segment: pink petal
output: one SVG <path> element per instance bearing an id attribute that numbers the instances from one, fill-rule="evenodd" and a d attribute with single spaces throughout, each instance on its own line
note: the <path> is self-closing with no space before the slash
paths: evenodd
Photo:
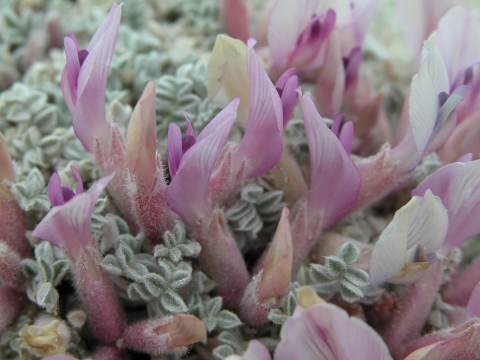
<path id="1" fill-rule="evenodd" d="M 92 46 L 87 47 L 89 54 L 81 67 L 78 79 L 77 98 L 73 115 L 73 125 L 76 135 L 88 151 L 93 151 L 95 143 L 95 138 L 100 139 L 100 142 L 109 140 L 109 128 L 106 120 L 105 107 L 105 95 L 107 79 L 111 61 L 113 56 L 119 28 L 121 13 L 121 7 L 114 4 L 110 13 L 99 29 L 92 40 Z"/>
<path id="2" fill-rule="evenodd" d="M 78 77 L 80 70 L 80 64 L 78 54 L 79 48 L 75 38 L 72 34 L 70 37 L 65 37 L 64 42 L 65 51 L 66 57 L 66 65 L 62 74 L 62 92 L 69 110 L 73 114 L 77 98 L 77 87 Z"/>
<path id="3" fill-rule="evenodd" d="M 286 320 L 281 330 L 281 340 L 276 349 L 274 360 L 307 360 L 332 359 L 345 360 L 349 359 L 366 360 L 380 360 L 391 359 L 385 344 L 377 333 L 364 322 L 354 317 L 349 317 L 346 311 L 332 304 L 326 303 L 319 303 L 306 310 L 297 305 L 294 315 Z"/>
<path id="4" fill-rule="evenodd" d="M 466 313 L 467 317 L 473 317 L 480 318 L 480 282 L 479 282 L 473 291 L 469 301 L 466 307 Z"/>
<path id="5" fill-rule="evenodd" d="M 64 248 L 68 253 L 75 257 L 79 255 L 81 247 L 91 244 L 91 218 L 95 204 L 95 199 L 87 193 L 84 193 L 76 196 L 66 203 L 62 205 L 53 207 L 47 214 L 44 219 L 40 222 L 32 233 L 32 235 L 41 239 L 47 241 L 60 248 Z"/>
<path id="6" fill-rule="evenodd" d="M 286 70 L 280 77 L 275 84 L 275 87 L 278 88 L 283 89 L 286 83 L 290 78 L 293 74 L 295 72 L 295 68 L 291 68 L 287 70 Z"/>
<path id="7" fill-rule="evenodd" d="M 47 190 L 50 201 L 53 206 L 63 205 L 65 202 L 62 193 L 61 180 L 58 174 L 58 173 L 55 172 L 51 177 L 48 184 L 48 190 Z"/>
<path id="8" fill-rule="evenodd" d="M 84 191 L 82 179 L 78 171 L 75 166 L 71 166 L 71 170 L 77 180 L 76 193 L 76 194 L 80 194 Z"/>
<path id="9" fill-rule="evenodd" d="M 412 195 L 422 196 L 429 188 L 435 196 L 439 196 L 448 212 L 448 231 L 441 250 L 443 254 L 447 254 L 453 247 L 459 246 L 467 239 L 479 233 L 480 233 L 480 223 L 476 220 L 480 213 L 480 160 L 476 160 L 468 163 L 452 163 L 441 168 L 426 178 L 417 188 L 412 191 Z"/>
<path id="10" fill-rule="evenodd" d="M 237 98 L 224 108 L 207 126 L 198 137 L 196 142 L 183 156 L 177 172 L 167 189 L 166 196 L 166 200 L 168 205 L 173 211 L 179 215 L 182 220 L 191 226 L 196 225 L 199 220 L 203 218 L 209 218 L 213 210 L 210 205 L 208 199 L 208 185 L 216 161 L 226 141 L 235 120 L 236 113 L 239 103 L 239 99 Z"/>
<path id="11" fill-rule="evenodd" d="M 348 155 L 350 155 L 352 147 L 353 140 L 354 134 L 354 125 L 352 121 L 349 121 L 343 125 L 339 138 L 340 142 Z"/>
<path id="12" fill-rule="evenodd" d="M 379 0 L 358 0 L 351 4 L 353 4 L 351 12 L 351 22 L 353 23 L 355 31 L 354 32 L 356 46 L 360 46 L 363 42 L 364 38 L 372 19 L 375 13 Z"/>
<path id="13" fill-rule="evenodd" d="M 183 152 L 182 151 L 182 139 L 181 130 L 179 126 L 174 123 L 170 123 L 169 126 L 167 138 L 168 148 L 168 162 L 170 175 L 172 180 L 174 178 L 178 170 L 182 156 Z"/>
<path id="14" fill-rule="evenodd" d="M 246 352 L 241 356 L 236 355 L 232 355 L 228 356 L 225 360 L 272 360 L 270 353 L 267 348 L 264 344 L 257 340 L 250 340 Z"/>
<path id="15" fill-rule="evenodd" d="M 283 128 L 286 127 L 291 116 L 294 108 L 297 96 L 296 90 L 298 87 L 298 76 L 293 76 L 288 79 L 283 89 L 281 97 L 283 114 Z"/>
<path id="16" fill-rule="evenodd" d="M 87 194 L 89 194 L 93 199 L 95 203 L 99 197 L 104 190 L 107 186 L 111 179 L 115 176 L 115 172 L 113 172 L 113 173 L 107 176 L 102 177 L 87 190 Z"/>
<path id="17" fill-rule="evenodd" d="M 249 78 L 250 106 L 248 116 L 248 120 L 243 138 L 234 155 L 232 161 L 238 168 L 245 160 L 245 178 L 254 178 L 262 176 L 276 164 L 280 158 L 282 153 L 283 134 L 283 126 L 282 103 L 277 91 L 265 71 L 253 49 L 255 41 L 250 39 L 247 45 L 247 62 Z"/>
<path id="18" fill-rule="evenodd" d="M 345 115 L 344 113 L 339 115 L 335 118 L 335 119 L 332 126 L 331 130 L 334 134 L 338 136 L 339 132 L 340 126 Z"/>
<path id="19" fill-rule="evenodd" d="M 246 0 L 223 0 L 222 5 L 223 21 L 228 34 L 233 37 L 241 40 L 245 42 L 249 39 L 249 18 L 248 9 L 247 5 Z"/>
<path id="20" fill-rule="evenodd" d="M 309 95 L 302 95 L 300 99 L 310 153 L 311 171 L 310 191 L 307 200 L 309 213 L 316 214 L 323 211 L 323 226 L 327 227 L 337 221 L 341 216 L 347 212 L 356 198 L 359 192 L 361 181 L 358 171 L 337 137 L 328 128 L 315 107 Z"/>

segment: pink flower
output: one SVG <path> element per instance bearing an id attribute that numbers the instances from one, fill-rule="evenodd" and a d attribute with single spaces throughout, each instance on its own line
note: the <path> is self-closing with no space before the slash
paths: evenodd
<path id="1" fill-rule="evenodd" d="M 108 74 L 118 34 L 121 14 L 121 5 L 113 4 L 109 14 L 97 30 L 86 49 L 81 49 L 74 35 L 70 34 L 64 41 L 67 63 L 62 74 L 62 91 L 68 107 L 73 116 L 73 125 L 76 135 L 88 151 L 94 152 L 96 138 L 104 142 L 111 137 L 110 130 L 106 119 L 105 108 L 105 93 Z"/>
<path id="2" fill-rule="evenodd" d="M 84 193 L 80 178 L 76 169 L 72 167 L 72 170 L 80 183 L 77 186 L 77 194 L 73 195 L 73 191 L 61 186 L 60 179 L 57 173 L 53 174 L 48 185 L 48 193 L 54 206 L 37 226 L 31 235 L 50 242 L 54 245 L 63 249 L 75 258 L 80 254 L 80 249 L 91 244 L 91 218 L 96 201 L 114 175 L 114 174 L 100 178 L 88 191 Z"/>
<path id="3" fill-rule="evenodd" d="M 319 303 L 312 306 L 307 310 L 298 305 L 293 315 L 285 321 L 280 334 L 281 340 L 275 351 L 274 360 L 348 360 L 352 359 L 363 360 L 380 360 L 391 359 L 387 347 L 378 334 L 364 322 L 354 317 L 349 317 L 346 311 L 330 303 Z"/>

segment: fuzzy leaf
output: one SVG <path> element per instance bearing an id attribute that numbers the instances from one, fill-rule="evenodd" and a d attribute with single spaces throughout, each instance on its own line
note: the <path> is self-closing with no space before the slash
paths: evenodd
<path id="1" fill-rule="evenodd" d="M 343 245 L 340 248 L 338 253 L 338 257 L 344 261 L 347 265 L 349 265 L 357 260 L 358 257 L 360 252 L 359 248 L 353 244 L 349 242 L 348 242 Z"/>
<path id="2" fill-rule="evenodd" d="M 331 276 L 339 276 L 343 274 L 346 270 L 347 266 L 343 260 L 335 256 L 326 256 L 325 258 L 326 266 Z"/>
<path id="3" fill-rule="evenodd" d="M 230 329 L 237 326 L 242 325 L 242 323 L 236 314 L 227 310 L 222 310 L 217 314 L 216 318 L 218 327 L 222 329 Z"/>
<path id="4" fill-rule="evenodd" d="M 205 317 L 201 319 L 205 324 L 209 333 L 214 330 L 217 326 L 217 319 L 213 317 Z"/>
<path id="5" fill-rule="evenodd" d="M 170 280 L 170 286 L 175 289 L 177 289 L 189 283 L 192 278 L 192 270 L 190 267 L 189 271 L 181 270 L 175 271 L 172 275 L 171 279 Z"/>
<path id="6" fill-rule="evenodd" d="M 102 268 L 110 274 L 114 275 L 119 276 L 123 274 L 123 271 L 120 263 L 116 257 L 110 254 L 107 254 L 104 258 L 100 264 Z"/>
<path id="7" fill-rule="evenodd" d="M 216 360 L 223 360 L 231 355 L 234 355 L 234 351 L 232 347 L 228 345 L 221 345 L 212 350 L 214 351 L 212 353 L 212 354 Z"/>
<path id="8" fill-rule="evenodd" d="M 56 261 L 53 263 L 53 269 L 54 273 L 53 278 L 53 285 L 56 286 L 59 284 L 67 272 L 70 264 L 68 260 L 65 259 L 61 259 Z"/>
<path id="9" fill-rule="evenodd" d="M 50 313 L 56 313 L 57 311 L 59 295 L 57 291 L 50 282 L 44 282 L 40 287 L 37 292 L 36 296 L 37 304 L 43 307 Z"/>
<path id="10" fill-rule="evenodd" d="M 172 290 L 170 289 L 169 289 L 163 293 L 160 298 L 161 303 L 164 308 L 171 313 L 180 313 L 185 312 L 187 311 L 187 307 L 182 298 L 182 297 Z"/>
<path id="11" fill-rule="evenodd" d="M 230 331 L 223 331 L 217 336 L 217 340 L 221 343 L 224 344 L 229 345 L 234 349 L 238 351 L 242 351 L 241 339 Z"/>
<path id="12" fill-rule="evenodd" d="M 149 301 L 152 298 L 147 290 L 143 284 L 135 283 L 130 283 L 128 286 L 127 290 L 127 294 L 130 299 L 135 300 L 141 299 L 145 301 Z"/>
<path id="13" fill-rule="evenodd" d="M 310 265 L 310 276 L 315 282 L 322 283 L 327 283 L 333 280 L 333 278 L 330 274 L 326 267 L 322 265 L 316 264 L 314 264 L 314 263 Z"/>
<path id="14" fill-rule="evenodd" d="M 223 303 L 223 299 L 220 296 L 212 298 L 205 303 L 205 308 L 206 316 L 209 317 L 213 317 L 215 316 L 221 311 Z"/>
<path id="15" fill-rule="evenodd" d="M 284 307 L 284 311 L 288 316 L 292 316 L 297 305 L 297 300 L 295 296 L 292 291 L 290 291 L 287 296 Z"/>
<path id="16" fill-rule="evenodd" d="M 341 284 L 341 295 L 344 300 L 348 302 L 354 302 L 358 300 L 363 297 L 363 293 L 362 290 L 348 281 L 342 281 Z"/>
<path id="17" fill-rule="evenodd" d="M 31 278 L 32 278 L 37 274 L 38 268 L 37 262 L 32 259 L 29 258 L 22 260 L 21 264 L 22 270 L 22 271 L 26 277 Z"/>
<path id="18" fill-rule="evenodd" d="M 268 319 L 274 323 L 275 324 L 279 325 L 283 325 L 283 324 L 288 317 L 288 316 L 283 313 L 280 309 L 271 309 L 268 315 Z"/>
<path id="19" fill-rule="evenodd" d="M 157 297 L 161 295 L 164 291 L 167 286 L 167 283 L 163 277 L 157 274 L 151 273 L 143 277 L 143 283 L 148 291 L 153 297 Z"/>
<path id="20" fill-rule="evenodd" d="M 51 282 L 53 279 L 54 273 L 52 264 L 48 262 L 41 258 L 39 258 L 38 261 L 38 265 L 40 282 L 42 283 Z"/>
<path id="21" fill-rule="evenodd" d="M 349 268 L 345 274 L 344 273 L 344 278 L 353 284 L 359 287 L 365 286 L 369 285 L 369 277 L 368 273 L 360 269 L 353 268 Z"/>
<path id="22" fill-rule="evenodd" d="M 116 250 L 116 256 L 124 270 L 128 268 L 133 264 L 135 259 L 134 254 L 131 248 L 127 246 L 122 243 L 120 243 Z"/>

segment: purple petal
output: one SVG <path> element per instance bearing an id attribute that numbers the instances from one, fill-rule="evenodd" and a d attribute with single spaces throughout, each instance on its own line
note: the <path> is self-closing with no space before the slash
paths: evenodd
<path id="1" fill-rule="evenodd" d="M 480 213 L 480 160 L 464 163 L 452 163 L 441 168 L 426 178 L 417 188 L 412 191 L 412 195 L 422 196 L 429 188 L 435 196 L 440 197 L 448 213 L 448 231 L 441 249 L 441 253 L 445 254 L 453 248 L 461 245 L 464 241 L 480 232 L 480 222 L 476 221 Z"/>
<path id="2" fill-rule="evenodd" d="M 78 78 L 80 70 L 80 63 L 78 55 L 79 50 L 78 45 L 74 36 L 70 34 L 70 37 L 65 37 L 64 42 L 65 51 L 66 57 L 66 65 L 64 70 L 62 74 L 62 92 L 69 110 L 73 114 L 77 98 L 77 86 Z"/>
<path id="3" fill-rule="evenodd" d="M 239 103 L 239 99 L 237 98 L 224 108 L 207 126 L 198 137 L 196 142 L 183 156 L 177 172 L 167 189 L 166 194 L 166 201 L 169 207 L 186 223 L 191 226 L 198 225 L 198 221 L 203 218 L 209 218 L 213 210 L 210 205 L 208 199 L 208 185 L 216 161 L 227 139 L 236 117 L 236 113 Z"/>
<path id="4" fill-rule="evenodd" d="M 295 71 L 295 68 L 291 68 L 287 70 L 286 70 L 280 77 L 275 84 L 275 87 L 278 88 L 283 89 L 288 79 L 290 79 L 290 78 Z"/>
<path id="5" fill-rule="evenodd" d="M 32 233 L 32 235 L 41 239 L 47 241 L 60 248 L 63 248 L 74 257 L 78 256 L 81 247 L 86 246 L 91 243 L 91 218 L 95 204 L 95 199 L 87 193 L 84 193 L 76 196 L 66 203 L 62 205 L 53 207 L 47 214 L 44 219 L 40 222 Z"/>
<path id="6" fill-rule="evenodd" d="M 468 303 L 466 307 L 466 313 L 467 317 L 473 317 L 480 318 L 480 282 L 479 282 L 474 289 L 471 295 Z"/>
<path id="7" fill-rule="evenodd" d="M 58 173 L 55 172 L 51 177 L 48 184 L 48 190 L 47 190 L 50 201 L 53 206 L 57 206 L 62 205 L 65 203 L 62 192 L 61 180 L 58 174 Z"/>
<path id="8" fill-rule="evenodd" d="M 253 49 L 255 41 L 250 39 L 247 45 L 247 63 L 249 75 L 250 106 L 248 116 L 248 120 L 243 138 L 234 155 L 232 161 L 238 168 L 245 160 L 245 179 L 254 178 L 262 176 L 276 164 L 280 158 L 282 153 L 283 140 L 282 136 L 283 130 L 283 118 L 282 103 L 277 91 L 265 71 Z"/>
<path id="9" fill-rule="evenodd" d="M 194 137 L 194 131 L 192 125 L 190 121 L 187 117 L 187 116 L 183 114 L 187 123 L 187 135 Z"/>
<path id="10" fill-rule="evenodd" d="M 170 123 L 169 125 L 167 138 L 168 148 L 168 162 L 170 175 L 172 180 L 174 178 L 177 172 L 180 165 L 180 160 L 181 162 L 183 152 L 182 151 L 182 139 L 181 130 L 179 126 L 174 123 Z"/>
<path id="11" fill-rule="evenodd" d="M 458 162 L 465 163 L 472 161 L 473 157 L 473 155 L 472 153 L 468 153 L 463 155 L 454 162 Z"/>
<path id="12" fill-rule="evenodd" d="M 80 194 L 84 191 L 82 179 L 78 171 L 75 166 L 71 166 L 71 170 L 77 180 L 76 193 L 76 194 Z"/>
<path id="13" fill-rule="evenodd" d="M 264 344 L 257 340 L 250 340 L 246 352 L 241 356 L 235 355 L 231 355 L 224 360 L 272 360 L 270 353 L 267 348 Z"/>
<path id="14" fill-rule="evenodd" d="M 282 108 L 283 112 L 283 128 L 286 127 L 291 116 L 294 108 L 297 96 L 296 90 L 298 87 L 298 76 L 292 76 L 287 81 L 281 95 Z"/>
<path id="15" fill-rule="evenodd" d="M 108 176 L 104 176 L 100 178 L 97 182 L 92 185 L 86 193 L 90 195 L 95 203 L 99 197 L 104 190 L 107 186 L 111 179 L 115 176 L 115 172 L 114 172 Z"/>
<path id="16" fill-rule="evenodd" d="M 378 334 L 364 322 L 354 317 L 349 317 L 346 311 L 332 304 L 326 303 L 319 303 L 306 310 L 297 305 L 294 315 L 286 320 L 281 330 L 281 340 L 276 349 L 274 359 L 280 360 L 352 359 L 365 360 L 380 360 L 391 359 L 387 347 Z"/>
<path id="17" fill-rule="evenodd" d="M 105 107 L 105 95 L 107 79 L 111 61 L 114 51 L 117 38 L 121 14 L 121 7 L 114 4 L 107 18 L 102 24 L 95 34 L 90 45 L 87 48 L 89 54 L 81 67 L 78 79 L 77 98 L 73 115 L 73 125 L 76 135 L 88 151 L 93 151 L 96 137 L 101 141 L 109 141 L 109 127 L 106 120 Z"/>
<path id="18" fill-rule="evenodd" d="M 327 126 L 316 109 L 309 95 L 302 95 L 300 99 L 310 153 L 311 171 L 310 191 L 307 200 L 309 213 L 323 212 L 323 226 L 327 227 L 335 222 L 350 209 L 359 192 L 361 180 L 357 169 L 337 137 Z"/>
<path id="19" fill-rule="evenodd" d="M 356 45 L 362 45 L 363 41 L 368 28 L 375 13 L 379 0 L 362 0 L 358 1 L 354 1 L 351 14 L 351 22 L 353 23 L 355 31 L 354 30 L 355 41 Z"/>
<path id="20" fill-rule="evenodd" d="M 335 118 L 335 119 L 332 126 L 331 131 L 337 136 L 338 136 L 340 128 L 340 126 L 345 115 L 344 113 L 339 115 Z"/>
<path id="21" fill-rule="evenodd" d="M 361 62 L 362 58 L 362 54 L 361 47 L 358 46 L 353 49 L 352 49 L 348 59 L 348 62 L 345 71 L 346 79 L 345 77 L 346 88 L 355 82 L 358 76 L 358 72 Z"/>
<path id="22" fill-rule="evenodd" d="M 67 202 L 72 199 L 75 195 L 75 194 L 73 191 L 73 190 L 66 186 L 61 186 L 61 189 L 64 202 Z"/>
<path id="23" fill-rule="evenodd" d="M 350 155 L 353 141 L 354 133 L 354 125 L 352 121 L 349 121 L 343 125 L 339 138 L 340 142 L 348 155 Z"/>

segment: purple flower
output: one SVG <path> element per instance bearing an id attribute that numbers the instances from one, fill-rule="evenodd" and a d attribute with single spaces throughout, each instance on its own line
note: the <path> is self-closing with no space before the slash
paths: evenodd
<path id="1" fill-rule="evenodd" d="M 378 334 L 364 322 L 354 317 L 349 317 L 346 311 L 332 304 L 326 303 L 318 303 L 307 309 L 297 306 L 293 316 L 286 320 L 281 330 L 281 340 L 276 349 L 274 360 L 317 360 L 321 359 L 330 360 L 348 360 L 352 359 L 363 360 L 380 360 L 391 359 L 387 347 Z"/>
<path id="2" fill-rule="evenodd" d="M 65 250 L 69 254 L 75 258 L 80 254 L 80 249 L 91 244 L 91 218 L 96 201 L 114 175 L 114 174 L 100 178 L 87 192 L 83 192 L 83 185 L 76 169 L 72 167 L 72 170 L 80 183 L 77 186 L 77 194 L 72 195 L 74 191 L 67 191 L 66 188 L 61 186 L 60 179 L 57 173 L 53 174 L 48 186 L 48 193 L 54 207 L 50 210 L 42 221 L 37 226 L 31 235 L 50 242 L 54 245 Z"/>
<path id="3" fill-rule="evenodd" d="M 235 119 L 240 99 L 235 99 L 216 116 L 204 129 L 199 135 L 192 146 L 183 153 L 181 131 L 177 124 L 170 123 L 168 135 L 169 164 L 172 180 L 166 191 L 166 200 L 169 207 L 186 223 L 191 226 L 196 226 L 201 218 L 210 219 L 213 212 L 213 208 L 209 201 L 208 194 L 208 186 L 214 166 L 223 148 Z"/>
<path id="4" fill-rule="evenodd" d="M 470 162 L 464 163 L 459 162 L 446 165 L 427 177 L 417 188 L 412 191 L 412 195 L 421 196 L 430 190 L 435 195 L 441 199 L 448 213 L 448 231 L 440 251 L 446 255 L 450 250 L 461 245 L 464 241 L 480 232 L 480 224 L 477 220 L 480 213 L 480 160 Z"/>
<path id="5" fill-rule="evenodd" d="M 370 261 L 370 284 L 375 287 L 386 281 L 391 283 L 406 284 L 418 281 L 431 264 L 438 260 L 436 252 L 441 246 L 447 232 L 448 224 L 448 215 L 439 197 L 433 195 L 428 189 L 423 198 L 415 196 L 403 207 L 396 212 L 393 219 L 381 234 L 373 249 Z"/>
<path id="6" fill-rule="evenodd" d="M 86 49 L 81 49 L 74 35 L 70 34 L 64 41 L 67 62 L 62 74 L 61 86 L 64 97 L 68 107 L 73 116 L 73 127 L 78 138 L 89 152 L 94 152 L 96 138 L 101 140 L 110 139 L 110 130 L 106 119 L 105 106 L 105 95 L 107 79 L 111 62 L 113 55 L 118 34 L 121 14 L 121 5 L 113 4 L 109 14 L 97 30 Z"/>

